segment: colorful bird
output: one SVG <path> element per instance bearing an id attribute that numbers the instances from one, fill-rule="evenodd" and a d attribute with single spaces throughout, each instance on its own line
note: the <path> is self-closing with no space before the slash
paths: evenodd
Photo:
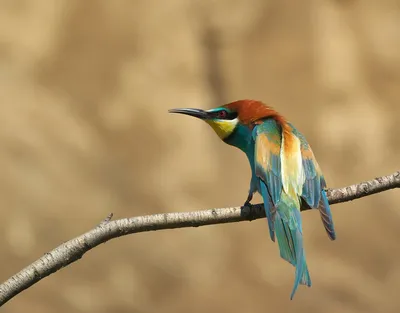
<path id="1" fill-rule="evenodd" d="M 240 100 L 206 111 L 199 109 L 186 108 L 169 110 L 170 113 L 179 113 L 189 115 L 203 120 L 210 125 L 219 137 L 226 143 L 242 150 L 247 156 L 252 170 L 252 174 L 248 196 L 244 205 L 248 207 L 255 191 L 259 192 L 263 199 L 266 216 L 268 220 L 270 239 L 275 242 L 275 235 L 277 239 L 281 257 L 296 267 L 294 285 L 290 299 L 294 296 L 299 284 L 311 286 L 311 280 L 307 265 L 303 242 L 300 208 L 303 206 L 318 209 L 324 226 L 330 239 L 335 241 L 336 237 L 330 208 L 325 190 L 326 184 L 324 177 L 309 145 L 304 136 L 290 123 L 274 109 L 259 101 L 251 100 Z"/>

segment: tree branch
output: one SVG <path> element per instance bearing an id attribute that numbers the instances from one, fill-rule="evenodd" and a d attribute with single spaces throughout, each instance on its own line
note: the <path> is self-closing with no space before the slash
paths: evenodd
<path id="1" fill-rule="evenodd" d="M 249 207 L 236 207 L 179 213 L 167 213 L 128 218 L 112 221 L 112 213 L 95 228 L 73 239 L 66 242 L 49 252 L 4 282 L 0 286 L 0 307 L 18 294 L 49 275 L 81 258 L 86 252 L 101 244 L 118 237 L 134 233 L 158 230 L 201 226 L 252 220 L 265 217 L 265 213 L 261 204 L 256 204 Z M 400 187 L 400 171 L 387 176 L 379 177 L 369 181 L 338 189 L 327 189 L 329 204 L 334 204 L 349 201 L 384 191 Z"/>

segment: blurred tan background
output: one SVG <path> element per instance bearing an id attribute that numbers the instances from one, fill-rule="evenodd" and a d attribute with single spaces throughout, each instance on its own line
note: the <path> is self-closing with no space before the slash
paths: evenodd
<path id="1" fill-rule="evenodd" d="M 1 259 L 0 279 L 4 280 L 61 243 L 95 227 L 110 211 L 118 218 L 163 212 L 186 211 L 243 204 L 247 195 L 250 173 L 245 154 L 222 143 L 206 124 L 188 117 L 168 114 L 167 109 L 175 107 L 209 108 L 241 98 L 260 99 L 272 105 L 294 123 L 308 138 L 331 187 L 340 187 L 399 170 L 400 62 L 400 1 L 346 0 L 282 1 L 250 0 L 191 1 L 187 0 L 94 1 L 0 0 L 0 231 Z M 279 257 L 278 247 L 269 240 L 266 220 L 225 225 L 137 234 L 111 241 L 90 252 L 80 261 L 45 279 L 12 300 L 2 308 L 2 312 L 144 312 L 353 312 L 400 312 L 400 222 L 399 191 L 392 191 L 333 207 L 338 239 L 335 243 L 328 240 L 316 211 L 303 213 L 306 248 L 313 288 L 300 287 L 293 301 L 289 300 L 295 270 Z"/>

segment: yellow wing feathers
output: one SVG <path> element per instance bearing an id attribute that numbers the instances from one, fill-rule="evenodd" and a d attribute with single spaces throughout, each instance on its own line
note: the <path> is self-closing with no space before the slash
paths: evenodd
<path id="1" fill-rule="evenodd" d="M 302 162 L 301 143 L 299 138 L 288 129 L 287 130 L 285 126 L 282 133 L 281 163 L 281 167 L 282 183 L 284 192 L 288 195 L 292 197 L 292 199 L 298 199 L 298 196 L 301 195 L 304 182 L 305 182 L 305 175 Z"/>
<path id="2" fill-rule="evenodd" d="M 271 169 L 272 165 L 272 164 L 271 160 L 270 162 L 271 154 L 275 155 L 279 155 L 280 153 L 281 148 L 279 144 L 278 145 L 280 137 L 276 136 L 278 138 L 271 138 L 269 139 L 267 134 L 263 133 L 260 133 L 257 138 L 256 161 L 258 165 L 262 167 L 262 169 L 267 170 Z"/>

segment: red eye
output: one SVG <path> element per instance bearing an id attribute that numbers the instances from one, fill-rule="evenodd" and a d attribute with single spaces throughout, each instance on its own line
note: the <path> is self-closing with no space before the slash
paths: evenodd
<path id="1" fill-rule="evenodd" d="M 222 119 L 223 119 L 227 117 L 227 111 L 223 110 L 221 110 L 220 112 L 219 110 L 218 117 Z"/>

